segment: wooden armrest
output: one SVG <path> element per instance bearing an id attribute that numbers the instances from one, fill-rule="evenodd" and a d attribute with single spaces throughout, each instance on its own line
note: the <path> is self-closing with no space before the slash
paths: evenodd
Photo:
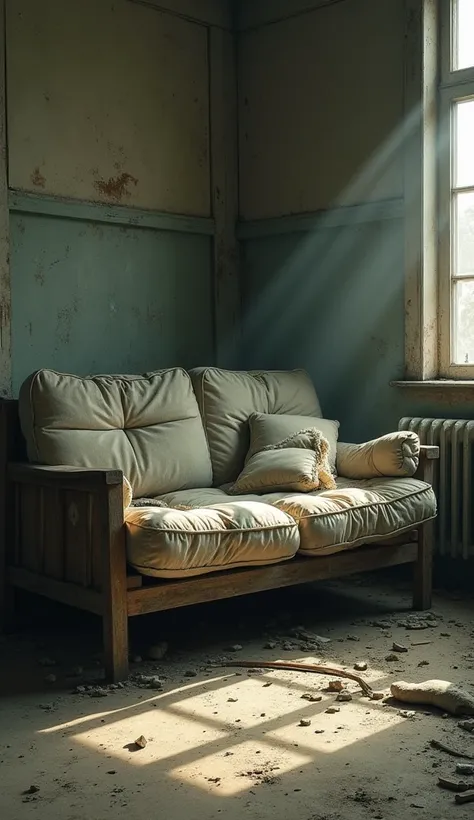
<path id="1" fill-rule="evenodd" d="M 420 461 L 424 459 L 428 459 L 432 460 L 435 459 L 439 459 L 440 454 L 439 447 L 434 445 L 420 445 Z"/>
<path id="2" fill-rule="evenodd" d="M 439 447 L 432 445 L 421 445 L 420 448 L 419 463 L 417 471 L 414 477 L 432 485 L 434 480 L 434 470 L 435 462 L 439 457 Z"/>
<path id="3" fill-rule="evenodd" d="M 65 466 L 48 466 L 23 463 L 8 463 L 7 468 L 7 478 L 14 483 L 41 485 L 48 487 L 54 487 L 58 489 L 74 489 L 88 491 L 92 491 L 104 486 L 123 484 L 123 474 L 121 470 L 107 469 L 100 470 Z"/>

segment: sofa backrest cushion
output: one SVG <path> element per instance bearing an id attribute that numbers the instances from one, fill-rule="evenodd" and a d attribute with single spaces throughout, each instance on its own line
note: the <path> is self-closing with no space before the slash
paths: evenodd
<path id="1" fill-rule="evenodd" d="M 321 410 L 315 389 L 308 374 L 303 370 L 287 371 L 230 371 L 210 367 L 194 369 L 190 372 L 207 436 L 212 462 L 214 486 L 219 486 L 236 480 L 243 468 L 249 445 L 249 418 L 253 413 L 286 414 L 321 417 Z"/>
<path id="2" fill-rule="evenodd" d="M 48 465 L 64 465 L 91 468 L 121 469 L 131 483 L 134 497 L 156 495 L 181 489 L 210 487 L 212 483 L 212 468 L 204 429 L 189 375 L 184 370 L 176 368 L 139 376 L 101 376 L 82 378 L 42 369 L 28 378 L 21 388 L 19 405 L 22 430 L 27 443 L 28 456 L 31 461 Z"/>

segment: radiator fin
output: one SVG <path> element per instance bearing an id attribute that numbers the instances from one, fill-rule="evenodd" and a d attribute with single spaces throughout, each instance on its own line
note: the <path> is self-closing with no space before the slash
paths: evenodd
<path id="1" fill-rule="evenodd" d="M 437 445 L 440 449 L 440 459 L 435 465 L 434 489 L 438 499 L 438 517 L 435 523 L 436 547 L 438 554 L 445 556 L 469 558 L 474 556 L 474 539 L 473 458 L 474 420 L 405 417 L 399 421 L 399 430 L 411 430 L 419 435 L 421 443 Z"/>

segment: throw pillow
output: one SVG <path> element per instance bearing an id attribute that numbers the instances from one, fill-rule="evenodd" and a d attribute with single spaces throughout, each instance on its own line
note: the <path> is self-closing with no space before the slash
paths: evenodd
<path id="1" fill-rule="evenodd" d="M 261 451 L 252 455 L 247 461 L 243 470 L 236 481 L 229 490 L 230 494 L 282 492 L 308 492 L 319 489 L 334 489 L 335 482 L 330 470 L 328 459 L 329 444 L 318 430 L 310 428 L 292 435 L 277 443 L 268 445 Z"/>
<path id="2" fill-rule="evenodd" d="M 257 452 L 261 451 L 269 445 L 274 445 L 287 437 L 304 429 L 316 428 L 327 440 L 329 447 L 328 455 L 331 474 L 336 475 L 336 455 L 339 427 L 339 422 L 321 418 L 284 414 L 274 414 L 254 413 L 249 417 L 250 439 L 250 446 L 247 456 L 247 460 Z"/>

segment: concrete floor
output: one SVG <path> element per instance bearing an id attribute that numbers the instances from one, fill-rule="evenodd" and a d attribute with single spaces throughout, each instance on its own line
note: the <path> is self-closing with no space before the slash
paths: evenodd
<path id="1" fill-rule="evenodd" d="M 441 678 L 468 685 L 473 692 L 474 646 L 473 598 L 438 593 L 433 610 L 437 617 L 426 630 L 414 631 L 398 625 L 409 607 L 409 591 L 402 582 L 383 586 L 366 577 L 344 583 L 285 590 L 135 620 L 132 624 L 133 653 L 145 656 L 148 645 L 166 639 L 170 649 L 161 662 L 134 662 L 132 671 L 162 677 L 162 691 L 139 688 L 135 683 L 102 697 L 71 693 L 74 687 L 100 674 L 98 623 L 60 608 L 53 612 L 57 624 L 39 625 L 0 643 L 0 817 L 4 820 L 85 820 L 164 818 L 168 820 L 215 820 L 220 817 L 289 820 L 383 819 L 473 817 L 474 805 L 455 806 L 453 794 L 437 788 L 438 775 L 454 776 L 457 759 L 430 746 L 430 739 L 439 739 L 474 756 L 474 736 L 457 726 L 458 720 L 422 708 L 410 717 L 402 716 L 403 705 L 363 698 L 356 683 L 346 682 L 354 700 L 340 704 L 327 689 L 329 677 L 289 672 L 250 674 L 245 670 L 212 668 L 211 664 L 224 658 L 317 661 L 352 669 L 356 661 L 366 661 L 369 669 L 361 674 L 378 690 L 388 692 L 391 681 Z M 292 631 L 300 627 L 331 639 L 320 652 L 311 651 Z M 407 646 L 409 651 L 388 662 L 394 640 Z M 148 741 L 145 749 L 135 749 L 133 741 L 142 734 Z M 318 703 L 301 698 L 306 693 L 323 696 Z M 228 651 L 235 643 L 244 647 L 239 652 Z M 326 713 L 329 706 L 339 706 L 340 712 Z M 85 670 L 72 678 L 76 665 Z M 48 657 L 56 666 L 40 665 Z M 309 726 L 299 726 L 300 719 L 312 721 Z"/>

